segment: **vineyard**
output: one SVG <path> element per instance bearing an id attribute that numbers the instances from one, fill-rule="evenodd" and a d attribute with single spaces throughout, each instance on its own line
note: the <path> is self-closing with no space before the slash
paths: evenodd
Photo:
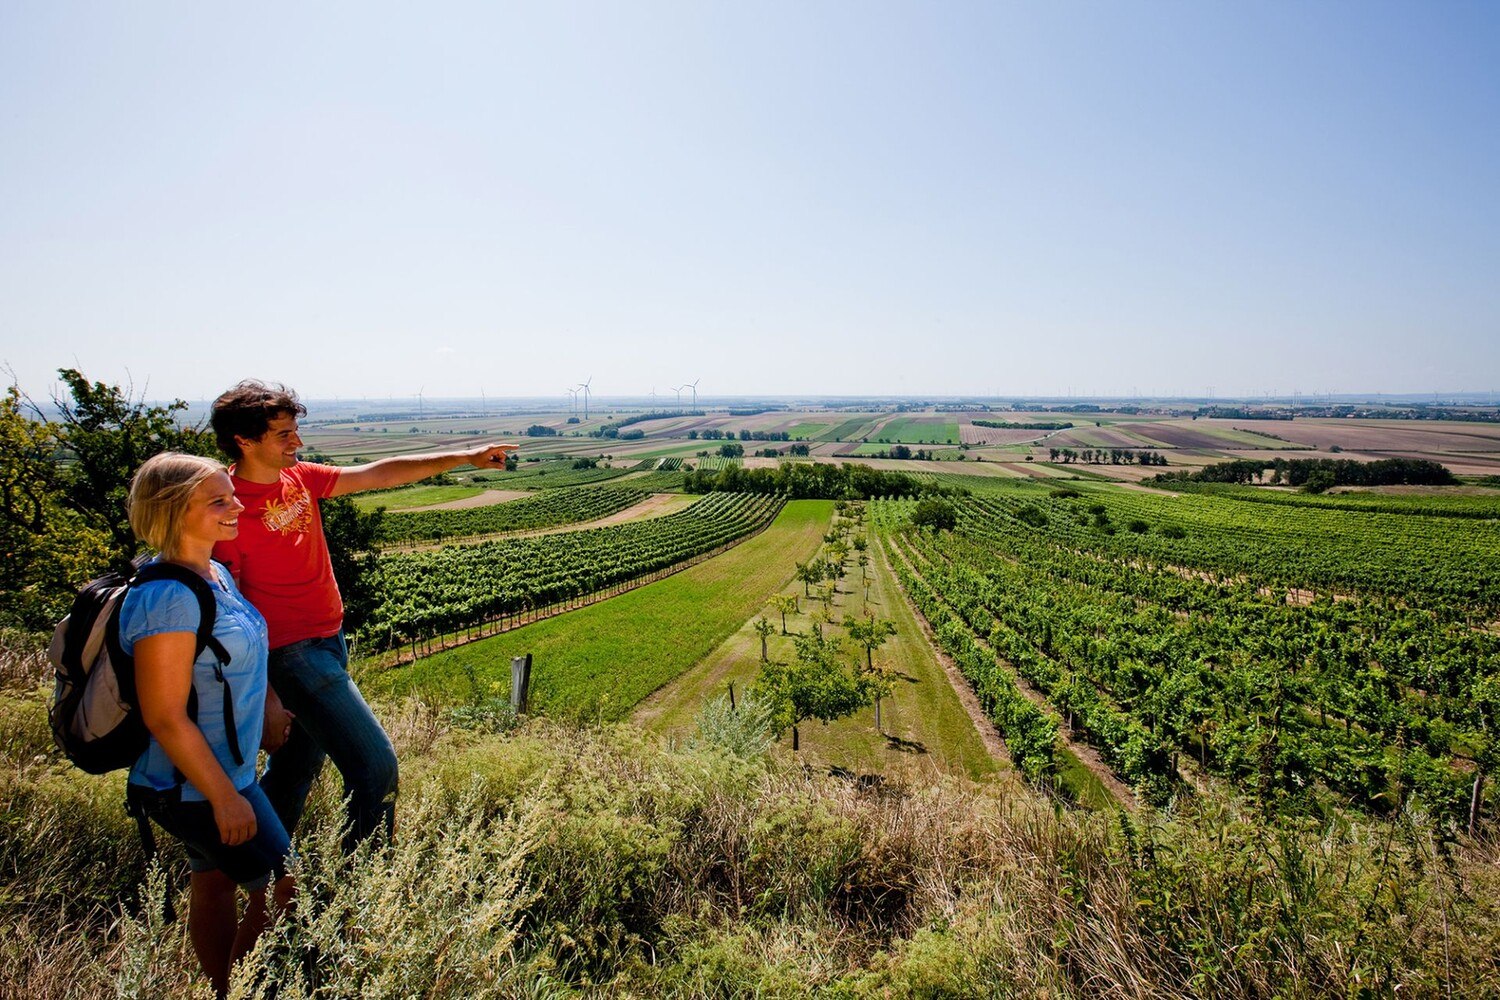
<path id="1" fill-rule="evenodd" d="M 450 541 L 506 532 L 538 529 L 595 520 L 625 509 L 644 500 L 649 494 L 639 489 L 616 487 L 586 487 L 566 490 L 548 490 L 529 497 L 482 507 L 393 514 L 382 519 L 377 540 L 385 546 L 422 542 Z"/>
<path id="2" fill-rule="evenodd" d="M 1500 491 L 1466 494 L 1443 494 L 1425 493 L 1403 494 L 1358 491 L 1354 492 L 1315 494 L 1228 484 L 1179 482 L 1168 484 L 1167 489 L 1201 495 L 1211 495 L 1244 502 L 1279 504 L 1287 506 L 1446 517 L 1500 520 Z"/>
<path id="3" fill-rule="evenodd" d="M 701 471 L 714 472 L 727 468 L 743 466 L 743 461 L 737 458 L 709 455 L 696 459 L 696 468 Z"/>
<path id="4" fill-rule="evenodd" d="M 688 475 L 680 467 L 675 471 L 655 471 L 633 474 L 625 483 L 631 488 L 650 493 L 673 492 L 682 492 Z"/>
<path id="5" fill-rule="evenodd" d="M 1059 734 L 1066 731 L 1093 744 L 1118 775 L 1154 804 L 1216 779 L 1228 781 L 1270 807 L 1298 811 L 1342 804 L 1381 814 L 1411 801 L 1453 825 L 1494 809 L 1486 778 L 1498 760 L 1494 736 L 1500 717 L 1500 637 L 1491 629 L 1499 602 L 1500 526 L 1470 519 L 1255 503 L 1210 496 L 1157 496 L 1141 492 L 1059 490 L 1017 483 L 1012 488 L 956 502 L 957 529 L 937 534 L 910 527 L 911 501 L 878 501 L 872 519 L 894 546 L 905 589 L 975 688 L 1024 774 L 1045 785 L 1056 780 Z M 1050 711 L 1024 696 L 1021 685 L 1044 697 Z"/>
<path id="6" fill-rule="evenodd" d="M 514 538 L 380 557 L 380 598 L 360 636 L 379 650 L 459 630 L 482 630 L 514 617 L 544 613 L 547 608 L 658 575 L 685 561 L 723 547 L 766 525 L 781 507 L 781 498 L 751 494 L 714 494 L 666 517 L 547 535 Z"/>
<path id="7" fill-rule="evenodd" d="M 486 483 L 498 488 L 513 489 L 550 489 L 599 483 L 626 475 L 636 469 L 615 467 L 575 468 L 572 460 L 557 460 L 532 463 L 524 463 L 513 472 L 482 473 L 472 477 L 472 481 Z M 655 463 L 645 462 L 636 468 Z"/>

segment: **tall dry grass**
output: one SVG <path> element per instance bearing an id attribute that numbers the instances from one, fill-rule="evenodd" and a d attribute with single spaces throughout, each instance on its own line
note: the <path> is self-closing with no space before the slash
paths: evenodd
<path id="1" fill-rule="evenodd" d="M 677 749 L 629 728 L 581 728 L 533 720 L 506 735 L 452 728 L 452 717 L 411 702 L 386 713 L 404 767 L 397 845 L 345 862 L 338 857 L 336 779 L 322 782 L 299 846 L 300 901 L 236 974 L 235 995 L 250 997 L 566 996 L 715 997 L 1177 997 L 1478 996 L 1500 992 L 1500 869 L 1489 845 L 1441 840 L 1422 816 L 1272 830 L 1228 800 L 1181 804 L 1172 816 L 1143 819 L 1063 811 L 1047 800 L 952 779 L 868 788 L 758 756 L 742 731 Z M 178 924 L 157 920 L 161 896 L 182 887 L 179 857 L 141 895 L 134 833 L 118 812 L 118 788 L 70 772 L 49 755 L 36 692 L 0 694 L 0 996 L 182 996 L 201 989 Z"/>

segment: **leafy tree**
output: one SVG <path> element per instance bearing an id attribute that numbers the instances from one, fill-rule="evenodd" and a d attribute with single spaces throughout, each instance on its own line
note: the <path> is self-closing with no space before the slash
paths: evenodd
<path id="1" fill-rule="evenodd" d="M 767 644 L 769 636 L 775 633 L 775 626 L 763 617 L 758 617 L 753 627 L 761 642 L 761 661 L 764 663 L 768 661 L 768 653 Z"/>
<path id="2" fill-rule="evenodd" d="M 955 527 L 957 515 L 953 505 L 940 498 L 930 497 L 919 501 L 912 515 L 912 524 L 918 527 L 931 527 L 937 530 L 951 530 Z"/>
<path id="3" fill-rule="evenodd" d="M 345 627 L 350 632 L 356 632 L 380 603 L 377 541 L 385 509 L 379 508 L 369 512 L 362 511 L 349 496 L 320 499 L 319 505 L 333 570 L 345 608 Z"/>
<path id="4" fill-rule="evenodd" d="M 838 655 L 838 646 L 814 631 L 796 637 L 796 656 L 788 663 L 766 662 L 752 692 L 775 706 L 775 724 L 778 735 L 788 728 L 792 730 L 794 752 L 800 749 L 799 725 L 810 719 L 817 719 L 825 723 L 848 716 L 869 703 L 872 697 L 871 678 Z"/>
<path id="5" fill-rule="evenodd" d="M 823 578 L 821 560 L 814 559 L 804 563 L 796 563 L 794 574 L 797 580 L 804 583 L 804 597 L 811 597 L 810 586 L 815 583 L 821 582 Z"/>
<path id="6" fill-rule="evenodd" d="M 77 585 L 105 570 L 109 562 L 109 536 L 85 523 L 82 517 L 64 504 L 61 467 L 57 461 L 58 426 L 28 416 L 20 391 L 12 387 L 0 402 L 0 623 L 41 630 L 65 613 Z"/>
<path id="7" fill-rule="evenodd" d="M 781 634 L 784 636 L 788 634 L 786 626 L 786 614 L 799 611 L 799 604 L 795 594 L 783 594 L 774 596 L 771 601 L 771 606 L 778 611 L 781 617 Z"/>
<path id="8" fill-rule="evenodd" d="M 832 582 L 828 582 L 820 584 L 816 597 L 822 602 L 824 612 L 831 614 L 831 606 L 834 595 L 837 593 L 836 584 Z"/>
<path id="9" fill-rule="evenodd" d="M 118 386 L 89 381 L 76 369 L 60 369 L 59 374 L 69 393 L 53 399 L 60 418 L 60 437 L 67 459 L 59 473 L 62 502 L 80 516 L 84 523 L 108 536 L 113 567 L 126 573 L 138 547 L 128 521 L 126 505 L 130 478 L 145 460 L 163 451 L 180 451 L 210 456 L 219 454 L 212 435 L 197 426 L 183 426 L 178 420 L 188 405 L 180 399 L 163 406 L 149 406 Z"/>
<path id="10" fill-rule="evenodd" d="M 881 699 L 890 693 L 891 685 L 889 675 L 884 671 L 877 672 L 873 665 L 873 651 L 896 633 L 894 623 L 886 619 L 877 619 L 868 614 L 863 618 L 857 618 L 846 621 L 846 634 L 849 640 L 866 652 L 866 672 L 872 680 L 872 691 L 874 698 L 876 732 L 882 731 L 881 714 Z"/>

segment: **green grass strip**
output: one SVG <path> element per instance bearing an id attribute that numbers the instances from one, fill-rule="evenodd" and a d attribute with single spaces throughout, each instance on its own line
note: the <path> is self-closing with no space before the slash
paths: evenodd
<path id="1" fill-rule="evenodd" d="M 359 494 L 353 498 L 353 502 L 360 510 L 368 512 L 380 507 L 393 511 L 432 505 L 470 498 L 483 492 L 482 487 L 465 485 L 418 485 L 391 490 Z"/>

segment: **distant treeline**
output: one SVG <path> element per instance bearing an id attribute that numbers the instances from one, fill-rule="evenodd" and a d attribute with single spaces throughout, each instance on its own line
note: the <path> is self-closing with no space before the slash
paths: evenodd
<path id="1" fill-rule="evenodd" d="M 1431 420 L 1492 423 L 1500 422 L 1500 408 L 1455 409 L 1433 406 L 1416 406 L 1401 408 L 1373 407 L 1359 407 L 1347 405 L 1308 407 L 1300 408 L 1297 412 L 1300 417 L 1331 417 L 1351 419 L 1414 420 Z"/>
<path id="2" fill-rule="evenodd" d="M 882 449 L 871 457 L 883 459 L 910 460 L 919 460 L 923 461 L 937 459 L 935 450 L 921 449 L 914 450 L 905 444 L 896 444 L 887 449 Z"/>
<path id="3" fill-rule="evenodd" d="M 720 439 L 748 441 L 760 440 L 767 441 L 791 441 L 791 434 L 787 431 L 749 430 L 743 429 L 738 431 L 715 429 L 707 429 L 700 432 L 695 430 L 689 431 L 687 437 L 691 439 L 720 440 Z"/>
<path id="4" fill-rule="evenodd" d="M 995 420 L 975 419 L 971 421 L 974 426 L 997 429 L 1053 430 L 1062 430 L 1074 427 L 1073 422 L 1016 422 Z"/>
<path id="5" fill-rule="evenodd" d="M 861 464 L 786 463 L 773 468 L 748 469 L 740 466 L 729 466 L 716 471 L 699 470 L 687 475 L 684 487 L 685 492 L 699 494 L 713 491 L 767 493 L 781 493 L 792 499 L 868 499 L 878 497 L 908 497 L 934 493 L 961 492 L 922 481 L 905 473 L 877 470 Z"/>
<path id="6" fill-rule="evenodd" d="M 1261 482 L 1291 486 L 1311 492 L 1321 492 L 1334 486 L 1423 485 L 1451 485 L 1459 482 L 1445 466 L 1429 460 L 1397 458 L 1364 462 L 1346 459 L 1278 459 L 1272 460 L 1237 460 L 1208 466 L 1193 473 L 1180 472 L 1157 475 L 1152 481 L 1167 484 L 1176 481 L 1245 484 Z"/>
<path id="7" fill-rule="evenodd" d="M 1214 406 L 1200 408 L 1194 416 L 1224 419 L 1263 420 L 1294 420 L 1294 414 L 1288 410 L 1264 408 L 1250 409 L 1239 407 Z"/>

